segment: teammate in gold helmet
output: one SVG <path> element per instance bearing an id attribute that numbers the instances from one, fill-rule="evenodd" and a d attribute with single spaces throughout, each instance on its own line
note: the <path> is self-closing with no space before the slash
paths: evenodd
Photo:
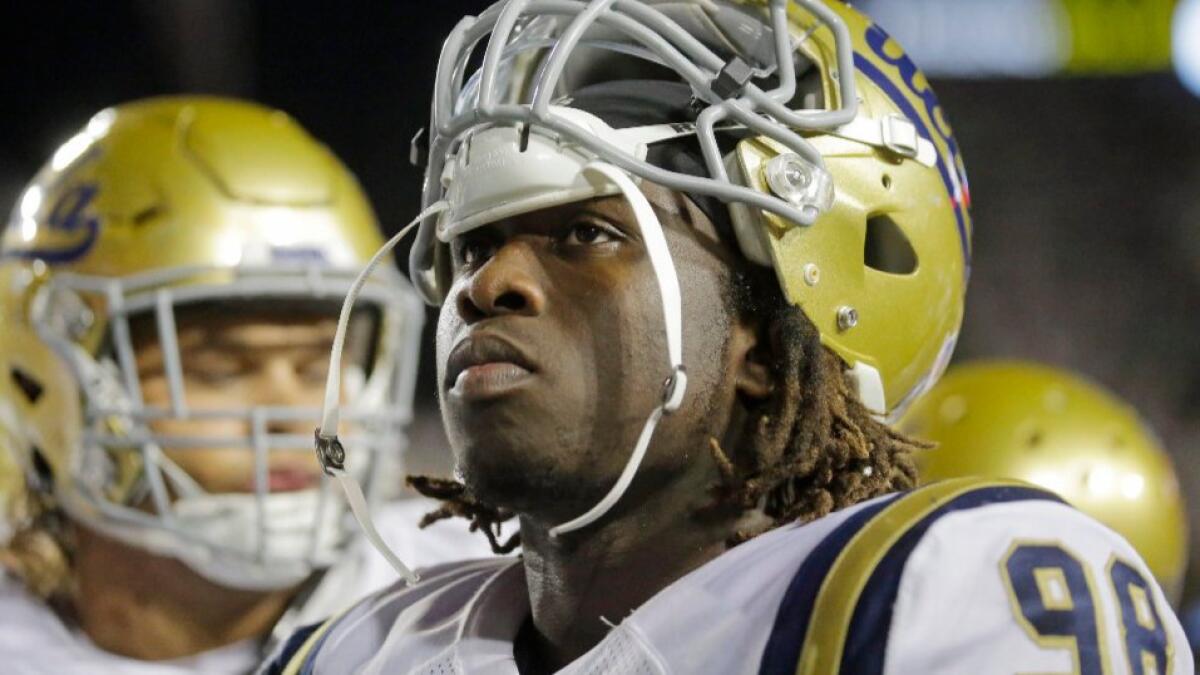
<path id="1" fill-rule="evenodd" d="M 1172 463 L 1156 437 L 1133 408 L 1094 383 L 1060 369 L 1022 361 L 980 361 L 953 366 L 939 383 L 910 409 L 900 424 L 903 430 L 938 445 L 917 455 L 921 479 L 927 482 L 972 475 L 1020 479 L 1047 488 L 1124 536 L 1138 551 L 1171 599 L 1178 602 L 1186 569 L 1187 549 L 1186 511 Z"/>
<path id="2" fill-rule="evenodd" d="M 323 612 L 383 581 L 365 555 L 346 557 L 351 543 L 344 502 L 331 488 L 310 452 L 340 303 L 351 281 L 382 242 L 375 217 L 358 183 L 336 157 L 284 113 L 248 103 L 213 98 L 176 97 L 144 100 L 103 110 L 57 150 L 20 196 L 0 242 L 0 491 L 6 513 L 0 609 L 0 669 L 25 673 L 105 672 L 117 673 L 245 672 L 254 665 L 272 628 L 286 613 L 289 626 L 310 611 Z M 422 311 L 417 295 L 393 269 L 385 265 L 366 281 L 361 309 L 351 319 L 344 368 L 346 418 L 356 472 L 373 504 L 394 490 L 410 407 Z M 399 546 L 431 563 L 449 544 L 435 541 L 419 550 Z M 402 525 L 412 530 L 423 506 Z"/>

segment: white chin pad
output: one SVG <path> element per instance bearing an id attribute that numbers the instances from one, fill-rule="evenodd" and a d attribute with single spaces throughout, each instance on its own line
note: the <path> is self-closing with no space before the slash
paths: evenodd
<path id="1" fill-rule="evenodd" d="M 441 178 L 449 208 L 438 223 L 437 238 L 445 244 L 458 235 L 482 225 L 525 213 L 599 196 L 619 193 L 617 187 L 609 181 L 589 181 L 584 175 L 584 168 L 595 159 L 593 153 L 537 127 L 502 126 L 484 129 L 470 135 L 446 166 Z M 577 109 L 552 106 L 551 113 L 580 125 L 637 157 L 644 158 L 645 148 L 635 136 L 614 130 L 594 115 Z"/>

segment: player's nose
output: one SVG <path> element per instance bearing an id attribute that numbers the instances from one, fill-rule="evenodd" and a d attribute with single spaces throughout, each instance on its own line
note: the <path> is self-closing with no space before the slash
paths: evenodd
<path id="1" fill-rule="evenodd" d="M 455 301 L 460 314 L 467 323 L 472 323 L 488 318 L 509 315 L 538 316 L 545 308 L 545 292 L 537 273 L 539 264 L 533 243 L 520 238 L 512 238 L 501 245 L 495 252 L 473 275 L 469 282 L 461 286 Z"/>

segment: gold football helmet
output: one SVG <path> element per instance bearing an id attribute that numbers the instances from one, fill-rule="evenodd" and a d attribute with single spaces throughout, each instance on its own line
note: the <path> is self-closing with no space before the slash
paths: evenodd
<path id="1" fill-rule="evenodd" d="M 553 0 L 503 0 L 474 17 L 465 17 L 446 39 L 436 75 L 427 148 L 414 145 L 414 158 L 427 153 L 424 208 L 409 262 L 415 284 L 429 302 L 440 303 L 449 285 L 448 242 L 465 232 L 503 218 L 597 196 L 621 194 L 629 201 L 654 271 L 662 301 L 667 346 L 663 402 L 651 412 L 621 477 L 600 503 L 582 515 L 551 530 L 553 536 L 589 525 L 610 509 L 629 486 L 661 417 L 684 405 L 687 386 L 678 278 L 658 220 L 636 184 L 644 179 L 678 191 L 715 198 L 728 205 L 737 243 L 747 259 L 775 270 L 787 300 L 801 307 L 819 329 L 824 344 L 843 358 L 865 405 L 891 419 L 938 378 L 953 350 L 961 320 L 970 249 L 969 197 L 962 160 L 944 113 L 924 76 L 891 38 L 860 12 L 837 0 L 598 0 L 584 3 Z M 586 88 L 620 81 L 667 82 L 690 93 L 689 116 L 618 128 L 574 102 Z M 653 145 L 692 138 L 703 156 L 701 176 L 656 165 L 648 159 Z M 318 451 L 333 444 L 333 425 L 323 425 Z M 469 72 L 472 57 L 486 41 L 477 70 Z"/>
<path id="2" fill-rule="evenodd" d="M 0 416 L 0 436 L 34 489 L 46 489 L 70 519 L 124 542 L 179 559 L 216 582 L 239 588 L 283 588 L 330 563 L 348 539 L 343 507 L 324 480 L 319 488 L 273 492 L 264 473 L 270 451 L 310 447 L 311 436 L 284 430 L 283 421 L 318 420 L 318 410 L 291 405 L 231 405 L 217 409 L 189 402 L 182 378 L 184 358 L 176 339 L 175 314 L 189 305 L 296 304 L 334 314 L 355 275 L 381 243 L 374 215 L 359 185 L 341 162 L 286 114 L 249 103 L 202 97 L 149 99 L 104 110 L 62 146 L 22 193 L 0 243 Z M 361 455 L 355 465 L 375 488 L 392 479 L 408 418 L 423 309 L 410 285 L 385 265 L 362 287 L 374 328 L 358 369 L 347 373 L 347 409 Z M 256 458 L 253 492 L 209 494 L 163 451 L 239 447 Z M 170 391 L 170 406 L 151 406 L 143 401 L 130 325 L 141 316 L 156 329 Z M 247 431 L 242 437 L 165 434 L 155 420 L 236 419 Z"/>
<path id="3" fill-rule="evenodd" d="M 427 207 L 442 201 L 447 207 L 423 227 L 411 256 L 416 283 L 430 301 L 438 301 L 446 286 L 445 257 L 438 244 L 470 228 L 521 212 L 618 191 L 616 183 L 588 166 L 596 161 L 617 167 L 636 181 L 651 180 L 675 189 L 718 197 L 730 206 L 740 248 L 750 260 L 775 268 L 787 299 L 803 308 L 821 332 L 824 343 L 843 358 L 857 380 L 864 403 L 881 414 L 894 415 L 936 379 L 949 359 L 960 325 L 970 249 L 969 195 L 962 159 L 944 112 L 922 73 L 882 29 L 846 3 L 824 0 L 590 2 L 585 5 L 525 0 L 497 3 L 477 17 L 466 17 L 446 40 L 434 93 L 425 197 Z M 696 120 L 618 129 L 571 105 L 572 92 L 601 81 L 624 78 L 672 79 L 692 86 Z M 645 161 L 649 145 L 695 135 L 707 161 L 707 178 L 662 169 Z M 465 69 L 474 46 L 488 39 L 482 67 L 464 81 Z M 723 154 L 716 138 L 737 140 L 734 150 Z"/>
<path id="4" fill-rule="evenodd" d="M 1045 487 L 1120 533 L 1138 550 L 1170 598 L 1178 601 L 1186 566 L 1187 532 L 1185 509 L 1172 463 L 1153 433 L 1132 408 L 1098 386 L 1062 370 L 1018 361 L 983 361 L 953 367 L 936 387 L 915 403 L 900 424 L 906 432 L 938 443 L 937 447 L 917 455 L 923 482 L 970 475 L 1017 478 Z"/>

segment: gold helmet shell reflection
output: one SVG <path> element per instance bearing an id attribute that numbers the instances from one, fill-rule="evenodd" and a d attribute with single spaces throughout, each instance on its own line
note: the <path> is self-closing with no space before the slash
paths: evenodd
<path id="1" fill-rule="evenodd" d="M 1135 410 L 1099 386 L 1063 370 L 1021 361 L 982 361 L 952 367 L 936 386 L 914 404 L 900 423 L 904 431 L 939 444 L 917 456 L 922 482 L 972 475 L 1021 479 L 1045 487 L 1124 536 L 1144 559 L 1170 598 L 1178 601 L 1186 566 L 1187 528 L 1184 504 L 1173 465 L 1152 431 L 1141 420 Z"/>

